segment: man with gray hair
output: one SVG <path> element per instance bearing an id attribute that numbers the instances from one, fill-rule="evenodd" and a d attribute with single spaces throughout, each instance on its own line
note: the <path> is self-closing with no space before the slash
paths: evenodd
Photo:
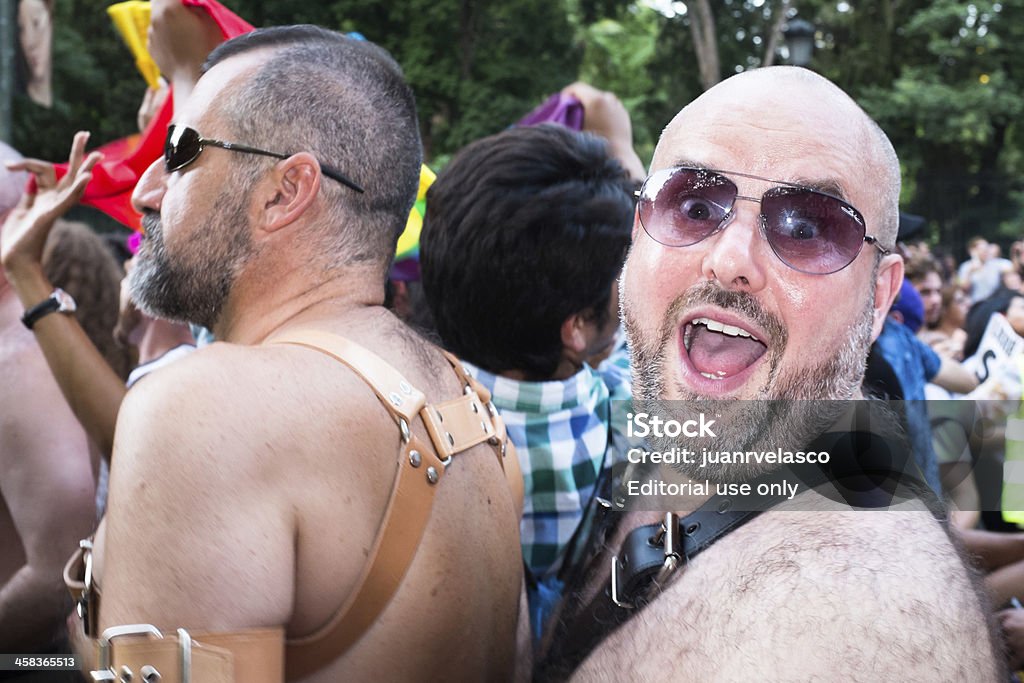
<path id="1" fill-rule="evenodd" d="M 129 670 L 143 678 L 260 681 L 509 679 L 513 673 L 522 588 L 518 535 L 523 480 L 490 397 L 458 364 L 412 332 L 383 307 L 387 270 L 416 193 L 421 163 L 415 104 L 398 66 L 382 48 L 309 25 L 259 30 L 225 42 L 211 53 L 196 87 L 175 112 L 162 159 L 148 167 L 133 196 L 146 234 L 129 280 L 133 299 L 149 314 L 210 327 L 219 341 L 153 374 L 128 392 L 117 419 L 107 515 L 92 546 L 68 571 L 77 590 L 84 634 L 98 640 L 102 651 L 93 676 L 109 680 Z M 84 175 L 95 161 L 78 141 L 68 173 Z"/>
<path id="2" fill-rule="evenodd" d="M 673 406 L 714 405 L 716 423 L 706 450 L 759 448 L 796 451 L 816 436 L 794 404 L 841 404 L 858 398 L 870 342 L 877 336 L 902 281 L 903 263 L 893 252 L 898 220 L 899 168 L 893 148 L 880 128 L 840 89 L 815 73 L 788 66 L 746 72 L 716 85 L 683 109 L 663 132 L 639 200 L 634 239 L 619 288 L 634 370 L 634 399 Z M 780 466 L 723 458 L 707 467 L 699 456 L 669 469 L 690 485 L 667 511 L 620 514 L 568 607 L 541 677 L 581 680 L 676 680 L 681 670 L 694 681 L 918 680 L 1005 681 L 1000 653 L 989 632 L 989 605 L 940 520 L 917 498 L 884 497 L 890 480 L 867 478 L 871 486 L 843 488 L 848 480 L 808 478 L 799 495 L 779 496 L 745 508 L 742 485 L 776 484 Z M 897 509 L 854 511 L 858 507 L 889 507 L 878 500 L 898 501 Z"/>
<path id="3" fill-rule="evenodd" d="M 88 439 L 59 390 L 32 332 L 23 323 L 24 306 L 0 269 L 0 409 L 0 549 L 0 653 L 56 654 L 69 652 L 64 622 L 71 605 L 60 577 L 62 566 L 81 538 L 91 532 L 95 524 L 93 460 Z M 23 157 L 6 144 L 0 143 L 0 227 L 19 202 L 29 175 L 7 169 L 7 162 L 19 162 Z M 75 680 L 73 671 L 37 673 L 41 681 Z M 32 681 L 32 673 L 19 673 L 18 681 Z M 1 681 L 15 673 L 0 672 Z"/>

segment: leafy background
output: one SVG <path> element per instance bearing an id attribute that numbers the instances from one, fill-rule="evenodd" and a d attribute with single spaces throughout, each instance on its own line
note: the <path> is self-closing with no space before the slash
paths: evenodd
<path id="1" fill-rule="evenodd" d="M 960 254 L 969 235 L 980 234 L 1004 243 L 1024 236 L 1024 142 L 1019 121 L 1024 110 L 1024 0 L 957 2 L 950 0 L 716 0 L 623 2 L 618 0 L 407 0 L 386 3 L 361 0 L 227 0 L 227 5 L 257 26 L 307 22 L 347 31 L 356 30 L 390 50 L 402 65 L 416 92 L 426 155 L 436 168 L 469 141 L 501 130 L 567 83 L 579 78 L 618 94 L 632 113 L 638 153 L 647 162 L 662 126 L 709 83 L 700 66 L 718 62 L 711 80 L 772 61 L 785 62 L 786 50 L 776 28 L 796 16 L 815 25 L 817 50 L 810 66 L 847 90 L 887 131 L 901 157 L 904 179 L 903 208 L 928 218 L 930 241 Z M 26 154 L 51 159 L 62 159 L 75 129 L 90 129 L 96 145 L 134 131 L 135 113 L 145 87 L 98 1 L 56 0 L 54 108 L 44 111 L 23 98 L 15 100 L 14 144 Z"/>

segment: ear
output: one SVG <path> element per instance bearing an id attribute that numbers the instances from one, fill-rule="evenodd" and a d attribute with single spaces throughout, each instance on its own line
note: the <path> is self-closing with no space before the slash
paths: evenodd
<path id="1" fill-rule="evenodd" d="M 587 336 L 585 332 L 586 321 L 582 313 L 577 313 L 569 316 L 562 324 L 560 331 L 562 344 L 566 351 L 578 356 L 584 352 L 587 347 Z"/>
<path id="2" fill-rule="evenodd" d="M 301 152 L 279 162 L 267 178 L 267 185 L 261 189 L 257 197 L 260 203 L 256 208 L 260 213 L 259 227 L 265 232 L 274 232 L 293 223 L 302 216 L 319 193 L 321 178 L 318 161 L 308 152 Z"/>
<path id="3" fill-rule="evenodd" d="M 632 232 L 631 237 L 631 241 L 634 242 L 636 241 L 638 233 L 642 228 L 639 217 L 639 211 L 638 206 L 634 212 L 634 220 Z"/>
<path id="4" fill-rule="evenodd" d="M 876 339 L 880 333 L 890 309 L 898 294 L 904 278 L 904 265 L 903 260 L 899 255 L 891 254 L 884 257 L 879 266 L 875 284 L 875 295 L 873 305 L 873 321 L 872 340 Z"/>

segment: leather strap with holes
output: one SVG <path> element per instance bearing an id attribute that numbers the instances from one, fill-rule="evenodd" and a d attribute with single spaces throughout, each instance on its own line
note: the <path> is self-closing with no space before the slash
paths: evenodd
<path id="1" fill-rule="evenodd" d="M 492 445 L 508 482 L 517 511 L 522 508 L 523 484 L 517 458 L 502 421 L 490 400 L 490 394 L 469 375 L 454 356 L 445 354 L 465 389 L 461 397 L 432 406 L 400 373 L 375 354 L 353 342 L 332 334 L 308 330 L 273 339 L 273 343 L 300 345 L 324 353 L 349 367 L 369 385 L 399 427 L 401 446 L 391 493 L 367 562 L 352 592 L 332 619 L 314 634 L 285 642 L 284 668 L 287 680 L 305 677 L 337 659 L 368 630 L 395 594 L 415 556 L 431 514 L 436 487 L 452 457 L 486 441 Z M 195 634 L 196 681 L 260 681 L 260 674 L 279 680 L 281 630 L 272 632 L 252 631 Z M 100 589 L 90 576 L 91 542 L 86 540 L 65 566 L 65 581 L 76 602 L 90 637 L 97 638 Z M 112 649 L 117 666 L 156 660 L 168 674 L 174 669 L 163 661 L 180 645 L 177 636 L 167 635 L 163 639 L 149 636 L 125 636 Z M 422 420 L 430 438 L 427 442 L 411 432 L 417 416 Z M 255 669 L 244 662 L 256 662 Z M 272 648 L 275 633 L 278 645 Z"/>
<path id="2" fill-rule="evenodd" d="M 273 343 L 299 345 L 321 352 L 348 366 L 367 383 L 399 426 L 402 442 L 392 491 L 368 559 L 352 593 L 328 624 L 309 636 L 287 641 L 285 663 L 288 680 L 305 677 L 337 659 L 370 628 L 396 592 L 417 551 L 430 517 L 436 487 L 452 457 L 483 442 L 491 442 L 519 506 L 522 499 L 522 482 L 515 451 L 507 442 L 504 426 L 485 392 L 481 394 L 455 358 L 445 354 L 462 381 L 464 393 L 461 397 L 438 404 L 427 404 L 424 394 L 416 389 L 394 368 L 370 351 L 340 336 L 313 330 L 304 330 L 273 339 Z M 410 432 L 417 415 L 421 418 L 430 438 L 428 443 Z"/>

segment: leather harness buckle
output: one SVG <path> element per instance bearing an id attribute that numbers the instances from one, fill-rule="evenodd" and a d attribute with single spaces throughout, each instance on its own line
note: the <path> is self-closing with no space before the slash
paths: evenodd
<path id="1" fill-rule="evenodd" d="M 668 579 L 683 563 L 679 533 L 679 522 L 678 515 L 673 512 L 666 512 L 664 520 L 657 533 L 649 542 L 653 547 L 659 547 L 663 549 L 664 560 L 653 582 L 652 587 L 662 587 Z M 649 597 L 650 591 L 646 591 L 644 595 L 632 596 L 627 595 L 627 590 L 623 583 L 623 571 L 625 567 L 618 555 L 613 555 L 611 562 L 611 599 L 616 606 L 625 609 L 635 609 L 639 599 Z"/>
<path id="2" fill-rule="evenodd" d="M 126 674 L 117 672 L 112 666 L 112 641 L 117 638 L 132 636 L 148 635 L 158 639 L 164 639 L 163 633 L 152 624 L 132 624 L 110 627 L 104 631 L 98 641 L 99 650 L 98 669 L 90 672 L 93 682 L 130 680 L 130 671 Z M 180 683 L 192 683 L 192 639 L 187 630 L 180 628 L 175 632 L 178 638 L 178 656 L 180 668 Z M 140 672 L 143 676 L 143 681 L 160 681 L 160 673 L 151 666 L 144 666 Z"/>

